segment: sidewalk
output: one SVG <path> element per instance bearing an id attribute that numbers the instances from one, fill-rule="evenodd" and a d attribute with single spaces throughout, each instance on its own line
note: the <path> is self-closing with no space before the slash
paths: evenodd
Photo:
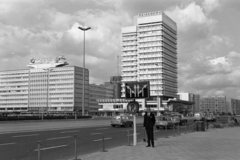
<path id="1" fill-rule="evenodd" d="M 146 142 L 141 142 L 136 145 L 138 146 L 124 146 L 108 149 L 107 148 L 107 152 L 98 152 L 87 155 L 83 155 L 78 157 L 79 159 L 84 160 L 240 160 L 240 127 L 227 127 L 222 129 L 211 129 L 205 132 L 195 132 L 184 134 L 174 137 L 164 138 L 160 138 L 155 141 L 155 148 L 146 148 Z"/>

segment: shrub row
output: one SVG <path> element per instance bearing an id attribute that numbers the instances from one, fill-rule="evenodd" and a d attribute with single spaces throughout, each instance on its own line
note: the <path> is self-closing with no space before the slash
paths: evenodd
<path id="1" fill-rule="evenodd" d="M 9 116 L 5 117 L 0 117 L 0 121 L 7 121 L 22 120 L 41 120 L 42 118 L 41 116 Z M 43 119 L 45 120 L 58 119 L 75 119 L 75 116 L 44 116 Z M 85 119 L 92 118 L 92 116 L 77 116 L 77 119 Z"/>

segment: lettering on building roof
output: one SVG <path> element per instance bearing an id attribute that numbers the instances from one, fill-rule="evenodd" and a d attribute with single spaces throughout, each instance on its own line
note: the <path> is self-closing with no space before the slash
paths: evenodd
<path id="1" fill-rule="evenodd" d="M 156 15 L 162 15 L 162 12 L 160 11 L 156 11 L 154 12 L 142 13 L 138 14 L 138 17 L 153 16 Z"/>

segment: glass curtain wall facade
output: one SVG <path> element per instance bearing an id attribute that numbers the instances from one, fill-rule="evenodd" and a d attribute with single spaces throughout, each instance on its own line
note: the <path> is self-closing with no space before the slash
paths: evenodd
<path id="1" fill-rule="evenodd" d="M 122 83 L 122 97 L 125 97 L 125 86 L 124 82 L 135 81 L 150 81 L 150 93 L 151 97 L 155 97 L 160 96 L 164 99 L 173 98 L 177 97 L 177 27 L 175 22 L 162 12 L 151 12 L 149 13 L 142 13 L 135 17 L 135 26 L 126 27 L 122 28 Z"/>

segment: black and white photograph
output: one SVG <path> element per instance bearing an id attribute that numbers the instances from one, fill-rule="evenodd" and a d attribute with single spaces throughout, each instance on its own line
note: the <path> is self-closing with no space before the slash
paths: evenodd
<path id="1" fill-rule="evenodd" d="M 239 160 L 240 154 L 240 51 L 240 0 L 235 0 L 0 0 L 0 160 Z"/>

